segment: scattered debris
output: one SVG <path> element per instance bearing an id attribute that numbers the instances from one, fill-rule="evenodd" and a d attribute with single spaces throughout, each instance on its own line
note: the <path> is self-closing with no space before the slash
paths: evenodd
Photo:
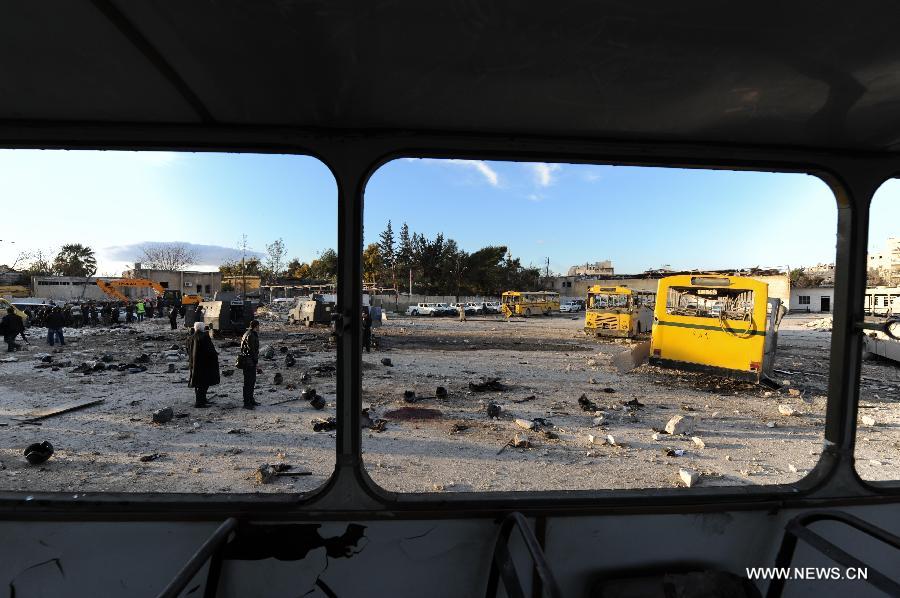
<path id="1" fill-rule="evenodd" d="M 154 411 L 152 414 L 152 419 L 153 423 L 162 424 L 166 423 L 172 420 L 174 416 L 174 412 L 171 407 L 167 407 Z"/>
<path id="2" fill-rule="evenodd" d="M 612 357 L 612 364 L 617 368 L 618 373 L 623 374 L 627 373 L 642 365 L 648 359 L 650 352 L 650 341 L 645 341 L 636 344 L 627 350 L 621 352 Z"/>
<path id="3" fill-rule="evenodd" d="M 380 360 L 381 364 L 387 367 L 393 367 L 392 360 L 389 358 L 385 357 Z"/>
<path id="4" fill-rule="evenodd" d="M 523 432 L 517 432 L 510 441 L 505 445 L 515 448 L 530 448 L 531 444 L 529 439 L 527 435 Z"/>
<path id="5" fill-rule="evenodd" d="M 404 407 L 388 411 L 383 414 L 385 419 L 392 420 L 427 420 L 440 418 L 443 416 L 442 412 L 436 409 L 415 407 Z"/>
<path id="6" fill-rule="evenodd" d="M 795 465 L 791 464 L 788 464 L 788 468 L 790 472 L 795 473 L 799 472 Z"/>
<path id="7" fill-rule="evenodd" d="M 495 418 L 499 417 L 502 411 L 502 407 L 498 404 L 492 402 L 487 404 L 486 411 L 488 418 Z"/>
<path id="8" fill-rule="evenodd" d="M 776 423 L 773 421 L 771 421 L 766 423 L 766 427 L 770 428 L 774 428 L 776 427 Z"/>
<path id="9" fill-rule="evenodd" d="M 704 449 L 702 448 L 706 448 L 706 444 L 700 437 L 694 436 L 691 439 L 694 444 L 695 445 L 699 448 Z"/>
<path id="10" fill-rule="evenodd" d="M 38 465 L 44 463 L 51 457 L 54 452 L 54 449 L 51 443 L 47 441 L 44 441 L 40 443 L 34 443 L 28 446 L 24 451 L 24 455 L 27 461 L 33 465 Z"/>
<path id="11" fill-rule="evenodd" d="M 281 385 L 283 382 L 283 376 L 280 372 L 276 372 L 274 375 L 273 383 L 276 385 Z"/>
<path id="12" fill-rule="evenodd" d="M 536 396 L 534 395 L 530 395 L 521 399 L 515 400 L 514 399 L 513 403 L 519 403 L 519 404 L 534 400 L 535 400 Z"/>
<path id="13" fill-rule="evenodd" d="M 792 407 L 786 404 L 782 404 L 778 406 L 778 410 L 781 415 L 790 417 L 791 416 L 798 416 L 799 412 Z"/>
<path id="14" fill-rule="evenodd" d="M 646 406 L 636 398 L 629 401 L 621 401 L 622 406 L 630 410 L 636 410 L 641 409 Z"/>
<path id="15" fill-rule="evenodd" d="M 861 417 L 861 422 L 866 426 L 874 426 L 876 425 L 876 421 L 874 417 L 867 415 L 865 415 Z"/>
<path id="16" fill-rule="evenodd" d="M 470 426 L 466 424 L 459 422 L 455 422 L 457 423 L 452 424 L 449 431 L 449 435 L 455 435 L 466 430 L 470 428 Z"/>
<path id="17" fill-rule="evenodd" d="M 226 377 L 230 377 L 234 374 L 235 370 L 230 368 L 226 369 L 223 369 L 221 372 L 222 376 Z M 173 372 L 174 370 L 174 364 L 170 364 L 170 368 Z"/>
<path id="18" fill-rule="evenodd" d="M 545 429 L 542 433 L 543 433 L 544 438 L 550 440 L 555 440 L 559 439 L 559 435 L 556 433 L 550 430 Z"/>
<path id="19" fill-rule="evenodd" d="M 415 391 L 411 390 L 404 390 L 403 395 L 403 399 L 405 402 L 412 403 L 416 402 L 416 395 Z"/>
<path id="20" fill-rule="evenodd" d="M 104 402 L 104 399 L 86 399 L 69 403 L 56 407 L 50 407 L 25 414 L 23 419 L 18 423 L 29 423 L 44 419 L 65 413 L 93 406 Z"/>
<path id="21" fill-rule="evenodd" d="M 174 363 L 169 363 L 167 369 L 167 373 L 171 374 L 176 372 L 176 368 Z M 228 373 L 225 371 L 222 372 L 223 376 L 227 377 L 233 373 L 233 369 L 232 371 L 228 371 Z"/>
<path id="22" fill-rule="evenodd" d="M 286 354 L 285 357 L 284 364 L 287 369 L 296 365 L 296 358 L 291 354 Z"/>
<path id="23" fill-rule="evenodd" d="M 696 418 L 692 416 L 675 415 L 667 423 L 665 427 L 666 432 L 671 435 L 691 434 L 694 430 L 696 425 Z"/>
<path id="24" fill-rule="evenodd" d="M 788 391 L 789 396 L 794 397 L 800 397 L 801 395 L 801 391 L 797 389 L 793 388 L 789 388 Z"/>
<path id="25" fill-rule="evenodd" d="M 606 393 L 611 394 L 616 392 L 617 391 L 613 388 L 609 387 L 606 387 L 602 389 L 604 393 Z"/>
<path id="26" fill-rule="evenodd" d="M 527 420 L 519 418 L 516 418 L 514 423 L 519 427 L 528 430 L 533 430 L 536 426 L 534 421 Z"/>
<path id="27" fill-rule="evenodd" d="M 247 434 L 249 433 L 245 430 L 240 428 L 230 428 L 225 431 L 226 434 L 243 435 Z"/>
<path id="28" fill-rule="evenodd" d="M 700 479 L 700 474 L 693 470 L 684 468 L 679 469 L 679 476 L 682 482 L 689 488 L 698 484 Z"/>
<path id="29" fill-rule="evenodd" d="M 444 399 L 448 397 L 448 392 L 446 388 L 442 386 L 437 386 L 435 394 L 436 398 L 440 399 Z"/>
<path id="30" fill-rule="evenodd" d="M 482 377 L 480 382 L 469 382 L 469 389 L 474 392 L 501 391 L 505 391 L 508 387 L 502 383 L 501 383 L 499 378 L 489 377 Z"/>
<path id="31" fill-rule="evenodd" d="M 674 449 L 668 448 L 664 450 L 664 455 L 671 457 L 683 457 L 687 452 L 683 449 Z"/>
<path id="32" fill-rule="evenodd" d="M 149 462 L 154 461 L 160 458 L 162 456 L 158 453 L 152 453 L 154 454 L 145 455 L 140 457 L 139 460 L 141 462 Z"/>
<path id="33" fill-rule="evenodd" d="M 591 411 L 591 412 L 600 410 L 597 404 L 587 398 L 586 394 L 582 394 L 580 398 L 579 396 L 578 403 L 583 411 Z"/>
<path id="34" fill-rule="evenodd" d="M 336 429 L 336 417 L 328 417 L 326 418 L 317 418 L 312 421 L 312 428 L 314 432 L 326 431 L 332 431 Z"/>

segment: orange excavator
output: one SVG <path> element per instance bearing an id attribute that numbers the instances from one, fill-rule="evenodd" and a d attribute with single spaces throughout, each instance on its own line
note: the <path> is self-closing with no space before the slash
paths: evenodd
<path id="1" fill-rule="evenodd" d="M 152 280 L 140 278 L 120 278 L 122 279 L 107 280 L 97 279 L 96 283 L 103 292 L 117 300 L 128 303 L 130 299 L 115 287 L 146 288 L 151 288 L 170 305 L 195 305 L 200 303 L 203 299 L 199 295 L 189 294 L 183 294 L 178 290 L 165 289 L 160 283 Z"/>

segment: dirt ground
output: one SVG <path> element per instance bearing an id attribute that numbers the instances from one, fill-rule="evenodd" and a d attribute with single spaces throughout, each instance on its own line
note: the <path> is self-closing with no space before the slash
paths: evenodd
<path id="1" fill-rule="evenodd" d="M 620 375 L 610 360 L 631 343 L 592 339 L 582 333 L 583 314 L 523 319 L 486 316 L 467 319 L 392 316 L 375 332 L 379 348 L 364 357 L 363 401 L 373 419 L 385 419 L 383 431 L 363 429 L 364 460 L 374 481 L 393 491 L 541 490 L 669 487 L 680 485 L 679 469 L 697 471 L 704 486 L 788 483 L 801 479 L 818 460 L 823 440 L 830 332 L 806 326 L 814 317 L 787 316 L 781 328 L 777 365 L 780 390 L 644 365 Z M 69 330 L 64 350 L 51 353 L 38 329 L 30 332 L 30 350 L 11 354 L 18 362 L 0 362 L 0 488 L 31 491 L 288 492 L 310 491 L 328 479 L 334 464 L 334 431 L 312 431 L 313 420 L 335 415 L 334 349 L 325 330 L 309 330 L 271 321 L 263 322 L 261 346 L 274 348 L 274 359 L 263 361 L 256 396 L 263 405 L 252 412 L 241 409 L 241 373 L 239 369 L 211 390 L 212 409 L 195 409 L 187 378 L 183 330 L 169 331 L 167 321 L 153 320 L 128 327 Z M 860 427 L 856 464 L 863 479 L 900 480 L 900 367 L 886 362 L 865 362 L 860 414 L 874 418 L 875 424 Z M 21 423 L 32 411 L 77 400 L 103 398 L 103 403 L 38 421 L 41 426 Z M 311 475 L 279 477 L 260 485 L 253 474 L 261 463 L 285 463 Z M 27 444 L 49 440 L 57 450 L 48 462 L 32 467 L 21 455 Z M 696 417 L 696 431 L 681 437 L 660 432 L 674 415 Z M 237 353 L 235 343 L 217 339 L 223 371 L 231 370 Z M 474 392 L 468 385 L 484 376 L 500 378 L 504 391 Z M 320 411 L 298 396 L 309 385 L 326 399 Z M 164 424 L 151 423 L 152 411 L 171 406 L 176 417 Z M 83 362 L 93 363 L 106 356 L 107 371 L 73 372 Z M 527 435 L 530 449 L 505 446 L 517 432 Z M 544 429 L 524 430 L 515 421 L 544 419 Z M 434 419 L 408 419 L 410 409 L 422 409 Z M 585 412 L 577 401 L 582 394 L 597 406 Z M 489 402 L 502 407 L 498 418 L 487 417 Z M 286 354 L 296 357 L 296 366 L 285 367 Z M 447 397 L 435 398 L 437 386 L 447 388 Z M 417 394 L 414 403 L 403 399 L 407 389 Z M 797 415 L 780 414 L 781 405 L 793 408 Z M 276 371 L 284 376 L 281 385 L 272 383 Z M 51 363 L 39 359 L 49 352 Z"/>

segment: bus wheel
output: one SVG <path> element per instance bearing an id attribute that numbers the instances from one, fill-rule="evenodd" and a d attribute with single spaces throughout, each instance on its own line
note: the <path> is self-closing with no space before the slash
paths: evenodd
<path id="1" fill-rule="evenodd" d="M 525 316 L 527 317 L 531 316 L 531 310 L 530 308 L 526 308 L 525 312 Z"/>
<path id="2" fill-rule="evenodd" d="M 641 325 L 639 321 L 637 324 L 637 334 L 641 334 L 642 332 Z"/>

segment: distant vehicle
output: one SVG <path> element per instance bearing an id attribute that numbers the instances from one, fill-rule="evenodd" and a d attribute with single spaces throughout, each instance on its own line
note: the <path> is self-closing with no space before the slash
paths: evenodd
<path id="1" fill-rule="evenodd" d="M 314 324 L 330 324 L 335 307 L 335 303 L 328 301 L 313 299 L 308 300 L 298 300 L 295 306 L 289 311 L 288 318 L 289 324 L 302 324 L 308 327 Z"/>
<path id="2" fill-rule="evenodd" d="M 485 313 L 490 314 L 501 314 L 501 306 L 500 302 L 485 302 L 484 304 L 486 308 Z"/>
<path id="3" fill-rule="evenodd" d="M 22 318 L 23 322 L 26 326 L 30 325 L 29 319 L 27 315 L 24 311 L 13 305 L 7 300 L 3 298 L 0 298 L 0 317 L 5 316 L 8 308 L 12 307 L 17 315 Z"/>
<path id="4" fill-rule="evenodd" d="M 517 291 L 506 291 L 501 296 L 503 313 L 507 318 L 514 316 L 528 317 L 534 315 L 548 315 L 553 311 L 558 310 L 560 306 L 559 299 L 559 293 L 547 291 L 521 292 Z"/>
<path id="5" fill-rule="evenodd" d="M 566 313 L 579 312 L 583 310 L 583 305 L 579 302 L 575 300 L 570 300 L 560 304 L 560 311 Z"/>
<path id="6" fill-rule="evenodd" d="M 444 311 L 442 304 L 436 303 L 417 303 L 408 307 L 406 313 L 408 315 L 425 315 L 436 316 L 443 315 Z"/>
<path id="7" fill-rule="evenodd" d="M 296 302 L 296 298 L 288 298 L 284 297 L 286 298 L 276 298 L 272 300 L 272 303 L 279 304 L 284 303 L 293 304 Z"/>
<path id="8" fill-rule="evenodd" d="M 460 303 L 451 303 L 450 306 L 454 311 L 454 313 L 458 315 L 460 305 L 463 305 L 464 309 L 466 315 L 477 315 L 483 313 L 483 311 L 479 304 L 470 302 L 464 304 Z"/>

